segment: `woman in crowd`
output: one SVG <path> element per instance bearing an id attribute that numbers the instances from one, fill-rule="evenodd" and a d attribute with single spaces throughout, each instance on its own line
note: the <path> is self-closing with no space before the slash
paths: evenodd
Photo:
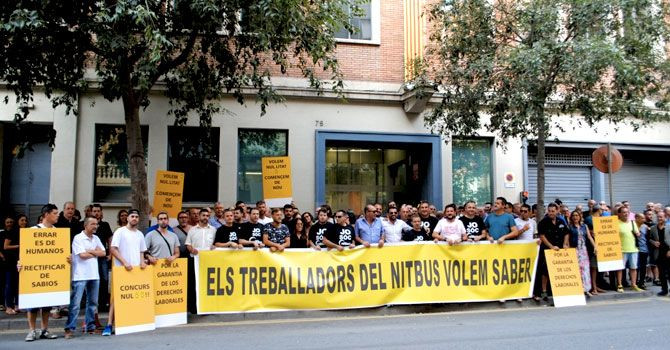
<path id="1" fill-rule="evenodd" d="M 4 240 L 5 262 L 7 267 L 16 266 L 19 256 L 20 232 L 20 228 L 28 228 L 28 220 L 26 215 L 21 214 L 15 220 L 16 224 L 11 231 L 7 232 Z M 18 311 L 18 272 L 16 268 L 6 268 L 5 304 L 6 308 L 5 312 L 9 315 L 15 315 Z"/>
<path id="2" fill-rule="evenodd" d="M 128 219 L 128 211 L 124 209 L 120 209 L 117 215 L 117 223 L 118 227 L 122 227 L 126 226 L 128 222 L 127 217 Z"/>
<path id="3" fill-rule="evenodd" d="M 297 217 L 294 220 L 294 229 L 291 235 L 290 244 L 290 248 L 308 248 L 307 236 L 308 238 L 308 232 L 305 228 L 304 222 L 301 217 Z"/>
<path id="4" fill-rule="evenodd" d="M 580 273 L 582 279 L 584 292 L 587 296 L 591 296 L 591 292 L 590 260 L 587 249 L 587 241 L 593 246 L 595 246 L 592 236 L 587 226 L 583 223 L 581 210 L 576 210 L 571 213 L 569 218 L 570 240 L 570 246 L 576 248 Z"/>
<path id="5" fill-rule="evenodd" d="M 304 227 L 306 232 L 310 232 L 309 231 L 313 223 L 313 216 L 312 214 L 308 212 L 304 212 L 302 215 L 302 219 Z"/>

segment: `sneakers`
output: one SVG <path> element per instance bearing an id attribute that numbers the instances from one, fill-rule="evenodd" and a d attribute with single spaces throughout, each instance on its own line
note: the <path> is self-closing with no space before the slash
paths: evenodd
<path id="1" fill-rule="evenodd" d="M 653 281 L 653 285 L 657 286 L 661 286 L 660 279 L 656 279 Z"/>
<path id="2" fill-rule="evenodd" d="M 631 287 L 632 290 L 637 292 L 641 292 L 644 291 L 644 290 L 640 288 L 636 285 L 633 284 Z"/>
<path id="3" fill-rule="evenodd" d="M 103 333 L 102 331 L 102 336 L 111 336 L 112 332 L 112 327 L 111 325 L 107 325 L 104 329 Z"/>
<path id="4" fill-rule="evenodd" d="M 35 330 L 30 330 L 25 339 L 26 342 L 30 342 L 35 341 L 38 337 L 37 331 Z"/>
<path id="5" fill-rule="evenodd" d="M 57 339 L 58 337 L 57 335 L 53 334 L 51 334 L 48 330 L 44 329 L 46 330 L 42 330 L 40 335 L 39 339 Z"/>
<path id="6" fill-rule="evenodd" d="M 658 292 L 657 295 L 660 296 L 667 296 L 668 294 L 668 292 L 666 291 L 660 291 L 662 292 Z"/>
<path id="7" fill-rule="evenodd" d="M 619 293 L 623 293 L 624 291 L 623 287 L 622 285 L 618 285 L 617 288 L 616 292 L 617 291 Z"/>
<path id="8" fill-rule="evenodd" d="M 64 334 L 64 338 L 66 339 L 70 339 L 74 337 L 74 334 L 72 330 L 68 329 L 66 330 L 65 330 Z"/>

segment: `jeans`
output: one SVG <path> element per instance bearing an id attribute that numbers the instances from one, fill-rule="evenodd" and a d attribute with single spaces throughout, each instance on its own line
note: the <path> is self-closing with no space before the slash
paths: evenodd
<path id="1" fill-rule="evenodd" d="M 17 300 L 18 292 L 18 271 L 14 268 L 8 268 L 6 271 L 5 299 L 5 306 L 12 308 L 16 308 L 18 299 Z M 15 268 L 16 264 L 14 261 L 13 265 Z"/>
<path id="2" fill-rule="evenodd" d="M 82 297 L 85 290 L 86 293 L 86 309 L 85 313 L 86 331 L 95 330 L 95 314 L 97 309 L 98 301 L 99 280 L 85 280 L 81 281 L 72 281 L 71 288 L 71 299 L 69 307 L 69 313 L 66 325 L 64 330 L 75 330 L 77 319 L 79 313 Z"/>
<path id="3" fill-rule="evenodd" d="M 638 278 L 637 285 L 640 286 L 644 286 L 645 282 L 646 273 L 646 269 L 648 260 L 648 253 L 639 252 L 638 255 Z"/>
<path id="4" fill-rule="evenodd" d="M 106 257 L 98 258 L 98 263 L 100 280 L 99 289 L 98 299 L 99 303 L 99 309 L 102 311 L 107 311 L 110 297 L 109 288 L 109 277 L 110 273 L 109 262 Z"/>

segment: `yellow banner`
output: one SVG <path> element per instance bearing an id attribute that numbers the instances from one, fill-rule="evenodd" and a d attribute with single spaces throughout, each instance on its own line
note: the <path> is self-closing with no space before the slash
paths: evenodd
<path id="1" fill-rule="evenodd" d="M 606 217 L 593 217 L 594 234 L 594 238 L 596 245 L 596 254 L 598 266 L 598 270 L 602 272 L 620 270 L 624 269 L 621 243 L 619 233 L 618 217 L 614 216 Z"/>
<path id="2" fill-rule="evenodd" d="M 292 193 L 291 170 L 290 157 L 287 156 L 283 157 L 262 157 L 262 164 L 263 190 L 263 197 L 269 207 L 276 207 L 288 204 L 292 201 Z"/>
<path id="3" fill-rule="evenodd" d="M 159 212 L 164 211 L 172 218 L 176 218 L 179 212 L 182 208 L 182 203 L 184 180 L 184 173 L 167 171 L 157 171 L 156 176 L 153 207 L 153 216 L 155 217 Z"/>
<path id="4" fill-rule="evenodd" d="M 181 258 L 175 260 L 170 263 L 165 259 L 160 259 L 154 266 L 154 276 L 155 304 L 156 326 L 159 327 L 171 326 L 179 324 L 185 324 L 187 320 L 187 258 Z"/>
<path id="5" fill-rule="evenodd" d="M 555 250 L 549 249 L 544 250 L 553 296 L 555 306 L 558 307 L 580 305 L 585 305 L 586 303 L 576 250 L 575 248 Z"/>
<path id="6" fill-rule="evenodd" d="M 66 228 L 20 228 L 20 246 L 19 257 L 22 268 L 19 275 L 19 305 L 21 309 L 50 306 L 69 305 L 71 277 L 71 266 L 67 259 L 71 252 L 70 243 L 70 230 Z"/>
<path id="7" fill-rule="evenodd" d="M 485 243 L 451 246 L 427 242 L 390 245 L 341 251 L 316 251 L 305 249 L 290 249 L 280 253 L 272 253 L 267 250 L 230 250 L 202 251 L 196 256 L 198 314 L 299 309 L 326 309 L 371 307 L 390 304 L 411 304 L 480 301 L 525 298 L 531 296 L 539 246 L 534 242 L 506 242 L 502 245 Z"/>
<path id="8" fill-rule="evenodd" d="M 148 266 L 143 270 L 137 265 L 130 271 L 125 270 L 124 266 L 113 266 L 112 274 L 112 282 L 116 334 L 125 334 L 155 329 L 155 321 L 154 290 L 153 283 L 154 275 L 153 266 Z"/>

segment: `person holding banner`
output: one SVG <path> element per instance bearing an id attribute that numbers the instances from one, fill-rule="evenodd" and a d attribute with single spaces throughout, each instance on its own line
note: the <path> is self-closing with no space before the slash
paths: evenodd
<path id="1" fill-rule="evenodd" d="M 145 237 L 146 248 L 145 257 L 149 262 L 150 264 L 155 265 L 158 260 L 165 258 L 169 263 L 180 257 L 180 244 L 179 239 L 175 233 L 168 231 L 169 218 L 167 212 L 161 211 L 157 216 L 158 227 L 154 230 L 150 231 Z"/>
<path id="2" fill-rule="evenodd" d="M 48 330 L 48 326 L 51 307 L 43 307 L 39 308 L 27 309 L 27 317 L 30 330 L 24 341 L 30 342 L 39 339 L 56 339 L 58 336 L 49 332 Z M 42 207 L 41 212 L 43 218 L 41 223 L 32 228 L 53 228 L 56 223 L 57 223 L 59 214 L 57 206 L 53 204 L 47 204 Z M 36 321 L 38 312 L 41 312 L 41 324 L 42 328 L 39 334 L 36 330 Z M 20 272 L 21 268 L 20 262 L 17 262 L 17 268 Z"/>
<path id="3" fill-rule="evenodd" d="M 457 244 L 464 240 L 468 240 L 466 231 L 462 221 L 456 218 L 456 204 L 450 204 L 445 206 L 443 218 L 439 220 L 432 234 L 432 236 L 436 242 L 440 241 L 444 241 L 451 245 Z"/>
<path id="4" fill-rule="evenodd" d="M 271 213 L 273 220 L 273 222 L 265 226 L 263 234 L 263 241 L 264 245 L 269 247 L 271 252 L 282 251 L 290 246 L 290 233 L 288 227 L 281 223 L 282 217 L 282 211 L 278 208 L 274 208 Z"/>
<path id="5" fill-rule="evenodd" d="M 378 247 L 382 248 L 385 241 L 381 219 L 376 217 L 376 209 L 372 204 L 367 204 L 364 210 L 364 217 L 359 218 L 355 224 L 356 243 L 357 242 L 369 249 L 371 242 L 378 242 Z"/>
<path id="6" fill-rule="evenodd" d="M 72 271 L 71 298 L 69 308 L 69 313 L 65 329 L 65 338 L 69 339 L 73 337 L 73 333 L 76 328 L 76 324 L 83 295 L 86 291 L 85 327 L 84 331 L 88 332 L 92 334 L 96 331 L 95 314 L 97 310 L 99 281 L 98 258 L 106 256 L 106 252 L 104 246 L 99 238 L 94 234 L 97 230 L 98 226 L 98 220 L 93 217 L 86 217 L 84 220 L 84 230 L 75 236 L 72 243 Z"/>
<path id="7" fill-rule="evenodd" d="M 323 242 L 323 238 L 331 231 L 335 229 L 334 224 L 328 222 L 329 217 L 328 214 L 328 210 L 325 208 L 320 208 L 317 212 L 317 222 L 312 225 L 309 230 L 308 241 L 309 247 L 316 250 L 320 250 L 327 247 Z"/>
<path id="8" fill-rule="evenodd" d="M 388 208 L 387 219 L 382 219 L 382 224 L 384 231 L 385 238 L 388 243 L 395 243 L 401 241 L 403 232 L 412 230 L 411 227 L 404 221 L 397 218 L 398 214 L 398 209 L 394 207 Z M 343 212 L 346 217 L 346 212 L 343 211 Z"/>
<path id="9" fill-rule="evenodd" d="M 582 283 L 584 291 L 587 296 L 591 296 L 592 286 L 590 272 L 590 261 L 587 249 L 587 242 L 588 242 L 595 247 L 595 242 L 592 237 L 587 225 L 583 223 L 581 210 L 574 210 L 570 215 L 569 219 L 570 219 L 569 227 L 570 231 L 570 246 L 577 249 L 576 250 Z"/>
<path id="10" fill-rule="evenodd" d="M 242 226 L 242 235 L 240 238 L 240 243 L 244 246 L 252 246 L 254 250 L 264 247 L 262 240 L 262 233 L 265 226 L 259 222 L 259 209 L 255 208 L 252 208 L 249 217 L 249 221 L 244 223 Z"/>
<path id="11" fill-rule="evenodd" d="M 542 248 L 538 257 L 537 274 L 541 275 L 541 287 L 542 291 L 540 296 L 544 301 L 548 300 L 547 287 L 549 280 L 546 258 L 543 250 L 549 249 L 558 250 L 562 248 L 566 249 L 570 247 L 569 242 L 569 231 L 563 220 L 558 218 L 558 204 L 551 202 L 547 207 L 547 215 L 538 223 L 538 231 L 542 244 Z"/>
<path id="12" fill-rule="evenodd" d="M 127 271 L 131 271 L 135 267 L 139 266 L 142 270 L 147 267 L 144 257 L 144 253 L 147 249 L 143 233 L 138 229 L 139 217 L 139 211 L 136 209 L 130 209 L 128 217 L 128 225 L 118 228 L 113 234 L 110 248 L 113 259 L 116 266 L 123 266 Z M 110 302 L 110 306 L 108 322 L 102 334 L 104 336 L 110 336 L 113 330 L 112 327 L 114 320 L 114 303 L 113 298 Z"/>
<path id="13" fill-rule="evenodd" d="M 402 236 L 402 241 L 428 241 L 432 240 L 425 228 L 423 227 L 421 218 L 419 214 L 411 216 L 412 229 L 408 231 L 403 231 Z"/>
<path id="14" fill-rule="evenodd" d="M 507 202 L 504 197 L 499 197 L 495 199 L 494 207 L 494 211 L 487 215 L 484 221 L 487 231 L 489 241 L 493 242 L 502 243 L 506 240 L 515 238 L 519 235 L 513 215 L 506 213 L 505 210 Z"/>
<path id="15" fill-rule="evenodd" d="M 190 257 L 188 261 L 188 282 L 187 305 L 188 310 L 193 314 L 197 314 L 196 305 L 195 274 L 194 261 L 194 257 L 199 254 L 200 251 L 207 251 L 212 249 L 216 230 L 210 223 L 210 211 L 203 207 L 199 212 L 199 221 L 189 231 L 185 243 L 187 248 L 190 253 Z"/>
<path id="16" fill-rule="evenodd" d="M 244 247 L 239 242 L 239 237 L 241 236 L 241 232 L 237 230 L 237 225 L 234 224 L 234 214 L 232 209 L 228 208 L 224 210 L 224 224 L 217 229 L 215 234 L 214 245 L 216 247 L 229 247 L 233 249 L 241 249 Z"/>
<path id="17" fill-rule="evenodd" d="M 338 210 L 335 215 L 337 222 L 336 228 L 327 233 L 323 238 L 324 244 L 329 248 L 333 248 L 341 252 L 346 247 L 352 249 L 356 246 L 353 239 L 354 235 L 354 228 L 348 224 L 348 214 L 343 210 Z M 397 209 L 394 208 L 388 211 L 395 210 L 397 215 Z"/>

